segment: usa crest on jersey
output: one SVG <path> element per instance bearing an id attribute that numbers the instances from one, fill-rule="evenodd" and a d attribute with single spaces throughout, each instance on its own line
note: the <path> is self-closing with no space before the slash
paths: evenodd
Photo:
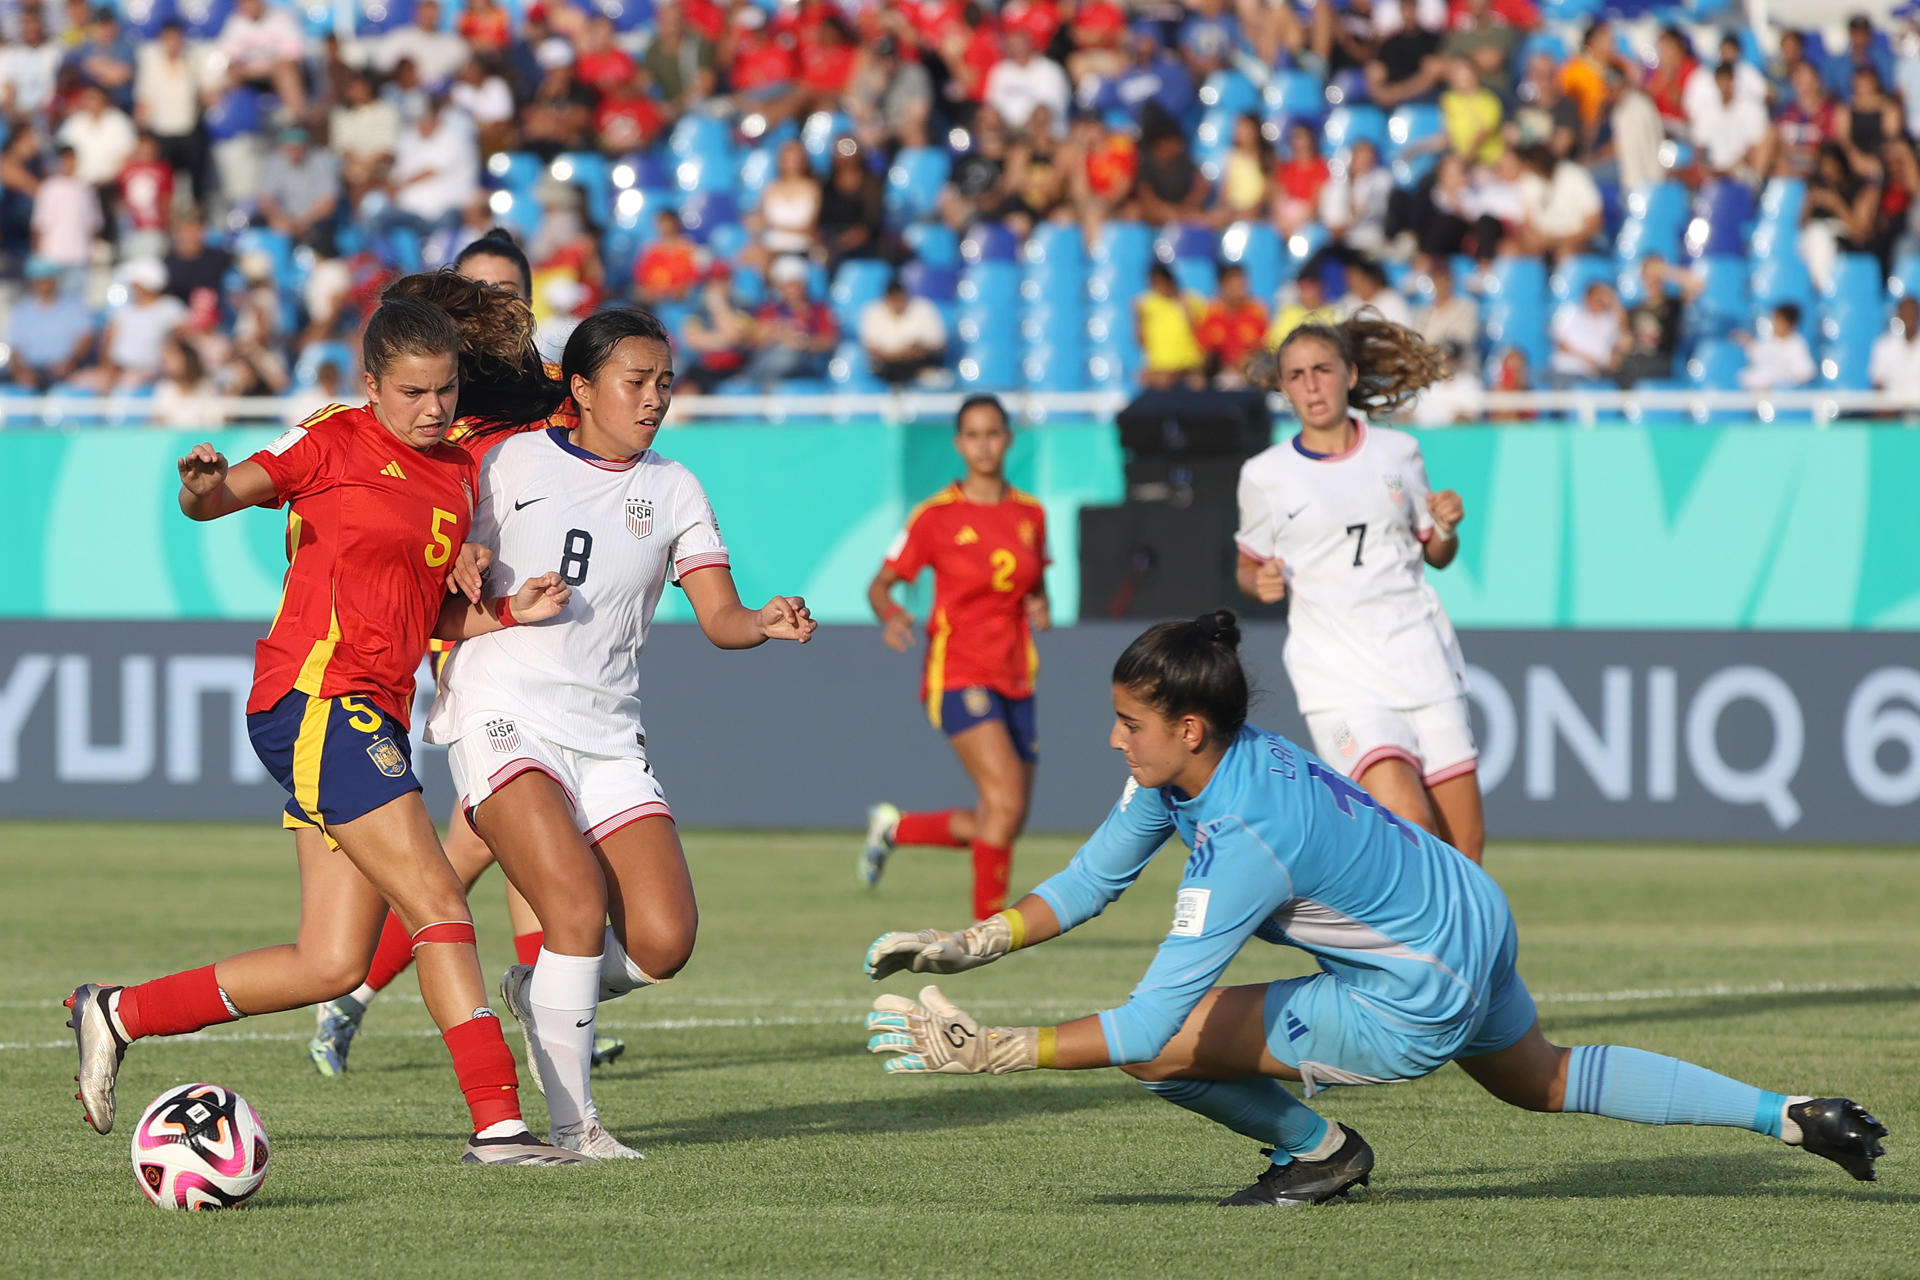
<path id="1" fill-rule="evenodd" d="M 654 504 L 649 500 L 637 498 L 628 498 L 625 503 L 625 522 L 628 529 L 636 538 L 643 539 L 649 536 L 652 531 L 654 519 Z"/>
<path id="2" fill-rule="evenodd" d="M 494 750 L 505 753 L 515 750 L 519 747 L 519 739 L 514 722 L 509 719 L 498 719 L 487 722 L 486 731 L 490 743 Z"/>

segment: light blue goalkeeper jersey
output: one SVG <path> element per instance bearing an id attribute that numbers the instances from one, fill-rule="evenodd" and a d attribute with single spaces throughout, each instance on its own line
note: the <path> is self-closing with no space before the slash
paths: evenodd
<path id="1" fill-rule="evenodd" d="M 1511 914 L 1502 890 L 1482 869 L 1445 843 L 1387 812 L 1335 769 L 1284 737 L 1248 726 L 1241 730 L 1200 795 L 1185 799 L 1173 788 L 1149 790 L 1129 782 L 1119 802 L 1066 868 L 1033 890 L 1053 909 L 1064 931 L 1093 918 L 1135 882 L 1155 852 L 1177 831 L 1191 851 L 1178 889 L 1172 928 L 1125 1006 L 1099 1014 L 1113 1064 L 1143 1062 L 1156 1056 L 1247 941 L 1253 937 L 1306 950 L 1383 1023 L 1418 1041 L 1441 1042 L 1464 1035 L 1478 1015 Z"/>

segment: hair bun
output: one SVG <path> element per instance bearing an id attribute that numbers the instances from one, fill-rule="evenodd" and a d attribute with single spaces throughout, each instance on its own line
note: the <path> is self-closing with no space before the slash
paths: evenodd
<path id="1" fill-rule="evenodd" d="M 1236 616 L 1231 610 L 1218 610 L 1194 618 L 1194 624 L 1209 641 L 1226 645 L 1229 649 L 1237 649 L 1241 639 Z"/>

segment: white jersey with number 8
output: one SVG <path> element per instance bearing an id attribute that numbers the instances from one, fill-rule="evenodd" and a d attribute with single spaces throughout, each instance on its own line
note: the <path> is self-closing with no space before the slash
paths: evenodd
<path id="1" fill-rule="evenodd" d="M 626 463 L 600 459 L 574 446 L 559 427 L 514 436 L 488 454 L 482 470 L 471 539 L 495 549 L 485 588 L 489 598 L 510 594 L 531 577 L 557 570 L 573 591 L 566 609 L 552 620 L 508 628 L 457 645 L 449 661 L 427 724 L 427 741 L 444 744 L 486 729 L 487 722 L 505 714 L 533 728 L 544 740 L 580 751 L 610 756 L 633 756 L 642 734 L 637 663 L 665 584 L 698 569 L 730 564 L 706 492 L 689 470 L 649 449 Z"/>
<path id="2" fill-rule="evenodd" d="M 1423 545 L 1435 532 L 1427 504 L 1430 488 L 1418 443 L 1406 433 L 1356 421 L 1355 443 L 1341 455 L 1315 456 L 1292 438 L 1246 461 L 1239 478 L 1237 546 L 1251 558 L 1283 561 L 1289 608 L 1284 661 L 1302 713 L 1369 708 L 1412 709 L 1460 697 L 1466 690 L 1464 663 L 1455 632 L 1424 572 Z"/>

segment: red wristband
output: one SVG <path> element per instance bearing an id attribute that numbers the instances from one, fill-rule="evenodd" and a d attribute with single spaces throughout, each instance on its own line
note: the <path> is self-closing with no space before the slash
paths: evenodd
<path id="1" fill-rule="evenodd" d="M 518 625 L 518 620 L 513 616 L 510 606 L 510 597 L 502 597 L 496 599 L 494 613 L 496 619 L 504 629 Z"/>

